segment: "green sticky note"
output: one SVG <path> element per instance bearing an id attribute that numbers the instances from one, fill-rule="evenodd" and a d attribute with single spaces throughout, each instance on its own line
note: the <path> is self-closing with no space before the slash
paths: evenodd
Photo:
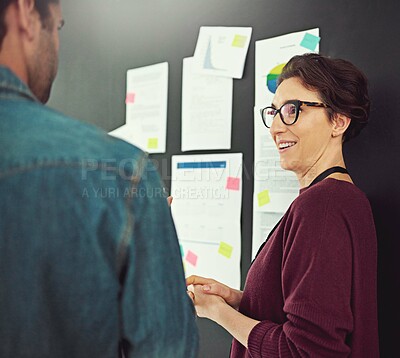
<path id="1" fill-rule="evenodd" d="M 264 190 L 257 195 L 258 199 L 258 203 L 259 207 L 263 206 L 269 203 L 270 201 L 269 191 L 268 190 Z"/>
<path id="2" fill-rule="evenodd" d="M 303 40 L 301 41 L 300 46 L 304 47 L 312 51 L 314 51 L 320 41 L 320 37 L 314 35 L 309 33 L 306 33 L 304 36 Z"/>
<path id="3" fill-rule="evenodd" d="M 233 38 L 232 46 L 235 47 L 243 48 L 245 45 L 246 44 L 247 36 L 239 35 L 235 35 L 234 40 Z"/>
<path id="4" fill-rule="evenodd" d="M 232 253 L 233 249 L 234 248 L 230 245 L 224 242 L 221 242 L 218 251 L 218 253 L 228 258 L 231 258 Z"/>
<path id="5" fill-rule="evenodd" d="M 184 251 L 182 245 L 180 245 L 180 248 L 181 256 L 184 257 Z"/>
<path id="6" fill-rule="evenodd" d="M 148 142 L 147 148 L 150 149 L 157 149 L 158 147 L 158 138 L 150 138 L 149 137 Z"/>

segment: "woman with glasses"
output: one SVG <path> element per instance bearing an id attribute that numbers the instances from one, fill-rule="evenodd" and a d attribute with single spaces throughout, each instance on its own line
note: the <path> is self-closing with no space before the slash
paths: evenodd
<path id="1" fill-rule="evenodd" d="M 187 279 L 188 289 L 198 315 L 215 321 L 234 336 L 230 357 L 379 357 L 377 325 L 377 296 L 376 292 L 377 248 L 375 229 L 370 205 L 366 197 L 354 184 L 345 166 L 342 149 L 343 143 L 358 135 L 367 122 L 370 104 L 365 76 L 349 61 L 327 58 L 316 53 L 293 57 L 284 68 L 272 105 L 261 110 L 262 120 L 270 132 L 279 153 L 282 168 L 296 173 L 300 186 L 300 193 L 261 247 L 249 270 L 244 291 L 232 289 L 214 280 L 193 275 Z"/>

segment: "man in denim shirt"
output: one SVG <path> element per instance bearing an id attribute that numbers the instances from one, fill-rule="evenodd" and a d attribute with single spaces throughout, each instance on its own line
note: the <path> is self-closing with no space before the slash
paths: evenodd
<path id="1" fill-rule="evenodd" d="M 1 0 L 0 7 L 0 294 L 0 357 L 107 358 L 120 356 L 131 357 L 196 357 L 198 342 L 193 309 L 187 294 L 176 234 L 159 176 L 145 153 L 126 143 L 109 136 L 101 130 L 67 117 L 44 106 L 49 96 L 50 88 L 57 71 L 58 49 L 58 30 L 63 24 L 58 0 Z"/>

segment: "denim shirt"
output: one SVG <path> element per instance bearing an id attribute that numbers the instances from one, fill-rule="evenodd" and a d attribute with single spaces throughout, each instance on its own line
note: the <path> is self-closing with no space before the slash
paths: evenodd
<path id="1" fill-rule="evenodd" d="M 127 143 L 111 137 L 101 130 L 65 116 L 39 103 L 27 87 L 7 68 L 0 66 L 0 357 L 85 358 L 118 357 L 122 348 L 124 357 L 193 357 L 197 356 L 198 338 L 192 303 L 187 295 L 178 241 L 168 205 L 162 190 L 162 184 L 156 169 L 145 153 Z"/>

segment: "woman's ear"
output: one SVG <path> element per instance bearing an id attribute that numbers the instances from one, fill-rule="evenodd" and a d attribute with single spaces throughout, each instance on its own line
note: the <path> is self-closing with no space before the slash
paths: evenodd
<path id="1" fill-rule="evenodd" d="M 332 121 L 332 137 L 337 137 L 344 134 L 351 122 L 351 119 L 343 114 L 336 113 Z"/>

